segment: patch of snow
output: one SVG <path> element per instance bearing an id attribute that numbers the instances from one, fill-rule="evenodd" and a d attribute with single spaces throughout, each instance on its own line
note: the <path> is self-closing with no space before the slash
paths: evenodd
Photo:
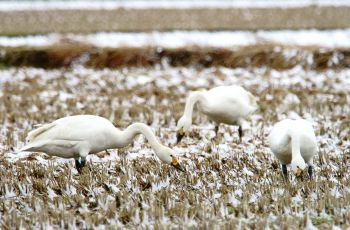
<path id="1" fill-rule="evenodd" d="M 255 203 L 261 196 L 262 195 L 260 191 L 258 191 L 252 194 L 251 195 L 249 201 L 249 203 Z"/>
<path id="2" fill-rule="evenodd" d="M 290 7 L 304 7 L 312 5 L 325 6 L 329 5 L 334 6 L 346 6 L 350 5 L 348 0 L 343 1 L 339 0 L 332 1 L 328 0 L 308 0 L 298 1 L 294 0 L 280 1 L 243 1 L 188 1 L 138 1 L 81 1 L 83 0 L 75 1 L 64 1 L 6 1 L 0 2 L 0 11 L 15 11 L 38 10 L 109 10 L 113 10 L 121 8 L 126 9 L 141 9 L 160 8 L 171 9 L 175 8 L 179 9 L 198 8 L 247 8 L 245 7 L 254 8 L 281 7 L 285 8 Z"/>
<path id="3" fill-rule="evenodd" d="M 243 174 L 249 176 L 253 176 L 254 174 L 254 173 L 250 171 L 247 167 L 244 167 L 243 170 Z"/>
<path id="4" fill-rule="evenodd" d="M 233 192 L 232 192 L 228 194 L 228 202 L 234 207 L 238 207 L 238 204 L 239 206 L 241 202 L 237 199 L 236 198 Z"/>
<path id="5" fill-rule="evenodd" d="M 5 184 L 5 192 L 4 197 L 7 199 L 16 197 L 17 195 L 15 192 L 14 188 L 11 186 L 7 184 Z"/>
<path id="6" fill-rule="evenodd" d="M 50 46 L 58 42 L 59 42 L 59 36 L 55 34 L 51 34 L 49 35 L 33 35 L 29 36 L 11 37 L 0 36 L 0 46 L 9 47 L 30 46 L 34 47 L 39 46 Z"/>
<path id="7" fill-rule="evenodd" d="M 303 202 L 303 199 L 300 194 L 295 195 L 292 199 L 292 202 L 295 204 L 299 204 Z"/>
<path id="8" fill-rule="evenodd" d="M 338 29 L 334 30 L 288 30 L 266 31 L 219 31 L 215 32 L 203 31 L 183 31 L 161 32 L 139 32 L 133 33 L 111 32 L 101 32 L 90 34 L 59 34 L 37 35 L 12 37 L 0 36 L 0 47 L 37 46 L 51 46 L 63 40 L 70 40 L 78 42 L 90 44 L 94 46 L 103 48 L 107 47 L 111 48 L 124 47 L 147 47 L 180 48 L 192 46 L 201 47 L 207 47 L 230 48 L 261 44 L 277 44 L 291 46 L 316 46 L 328 48 L 350 47 L 350 29 Z M 287 49 L 285 55 L 289 57 L 295 55 L 296 49 Z M 339 56 L 334 56 L 330 64 L 335 63 L 339 60 Z M 196 80 L 203 81 L 201 77 Z"/>
<path id="9" fill-rule="evenodd" d="M 169 177 L 166 177 L 168 178 L 164 181 L 160 181 L 159 183 L 152 183 L 152 192 L 157 192 L 162 189 L 168 187 L 170 183 L 169 182 Z"/>
<path id="10" fill-rule="evenodd" d="M 307 214 L 305 230 L 317 230 L 319 229 L 315 226 L 314 226 L 310 217 L 309 214 Z"/>
<path id="11" fill-rule="evenodd" d="M 340 198 L 342 196 L 337 187 L 333 187 L 330 192 L 332 193 L 330 194 L 336 198 Z"/>

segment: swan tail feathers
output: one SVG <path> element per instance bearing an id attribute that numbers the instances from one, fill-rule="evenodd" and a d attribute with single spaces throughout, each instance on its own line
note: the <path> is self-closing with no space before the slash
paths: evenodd
<path id="1" fill-rule="evenodd" d="M 25 151 L 39 151 L 39 149 L 40 149 L 44 146 L 50 142 L 46 140 L 40 140 L 38 141 L 37 141 L 29 143 L 23 147 L 18 151 L 17 152 L 17 153 Z"/>

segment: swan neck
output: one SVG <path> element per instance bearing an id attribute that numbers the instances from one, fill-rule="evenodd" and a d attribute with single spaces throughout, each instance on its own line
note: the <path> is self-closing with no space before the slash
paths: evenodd
<path id="1" fill-rule="evenodd" d="M 292 156 L 292 161 L 295 160 L 302 158 L 301 156 L 300 149 L 300 136 L 298 135 L 294 132 L 292 132 L 291 137 Z"/>
<path id="2" fill-rule="evenodd" d="M 142 123 L 135 123 L 131 125 L 127 127 L 128 128 L 124 131 L 126 135 L 132 137 L 131 139 L 133 139 L 136 135 L 141 134 L 143 134 L 157 155 L 158 151 L 162 146 L 158 141 L 155 135 L 150 127 Z"/>
<path id="3" fill-rule="evenodd" d="M 192 119 L 192 115 L 194 107 L 195 104 L 199 101 L 204 101 L 204 93 L 199 91 L 194 91 L 196 92 L 191 92 L 189 96 L 186 101 L 185 110 L 184 115 L 187 117 Z"/>

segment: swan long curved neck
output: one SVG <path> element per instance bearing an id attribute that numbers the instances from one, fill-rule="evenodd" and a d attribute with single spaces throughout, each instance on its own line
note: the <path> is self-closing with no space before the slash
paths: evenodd
<path id="1" fill-rule="evenodd" d="M 297 133 L 292 131 L 291 134 L 291 140 L 292 156 L 292 161 L 295 160 L 300 159 L 300 158 L 302 159 L 301 155 L 300 150 L 300 137 Z"/>
<path id="2" fill-rule="evenodd" d="M 203 92 L 199 91 L 193 91 L 195 92 L 191 92 L 188 98 L 187 98 L 185 107 L 184 116 L 185 116 L 192 119 L 192 115 L 194 106 L 197 102 L 201 100 L 205 100 L 205 98 Z"/>
<path id="3" fill-rule="evenodd" d="M 146 138 L 153 149 L 157 154 L 157 150 L 161 148 L 162 146 L 163 145 L 159 143 L 155 135 L 150 127 L 142 123 L 134 123 L 129 126 L 123 131 L 121 131 L 123 136 L 130 142 L 125 145 L 131 143 L 134 137 L 139 134 L 143 134 Z"/>

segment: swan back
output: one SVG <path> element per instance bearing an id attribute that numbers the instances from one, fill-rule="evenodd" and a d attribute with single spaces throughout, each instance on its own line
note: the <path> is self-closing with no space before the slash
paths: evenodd
<path id="1" fill-rule="evenodd" d="M 59 119 L 49 124 L 53 128 L 47 129 L 36 136 L 35 140 L 52 139 L 75 140 L 88 140 L 101 139 L 101 137 L 109 139 L 113 137 L 107 135 L 115 134 L 114 133 L 116 129 L 110 121 L 102 117 L 89 115 L 76 115 L 74 116 L 70 116 Z"/>
<path id="2" fill-rule="evenodd" d="M 85 157 L 89 154 L 93 154 L 107 149 L 123 147 L 131 143 L 134 137 L 139 134 L 143 134 L 149 142 L 159 159 L 164 162 L 172 165 L 178 169 L 183 170 L 174 155 L 174 151 L 158 142 L 151 128 L 142 123 L 135 123 L 129 126 L 123 131 L 118 130 L 110 121 L 102 117 L 90 115 L 78 115 L 61 118 L 49 124 L 39 128 L 29 133 L 28 138 L 32 141 L 19 151 L 33 151 L 44 152 L 50 155 L 58 156 L 66 158 L 70 158 Z"/>
<path id="3" fill-rule="evenodd" d="M 70 116 L 59 119 L 49 124 L 43 126 L 29 133 L 27 138 L 29 142 L 22 150 L 27 150 L 43 152 L 53 155 L 65 157 L 63 152 L 71 152 L 69 156 L 76 154 L 78 154 L 84 150 L 85 154 L 98 152 L 111 147 L 115 146 L 119 139 L 118 130 L 113 125 L 113 124 L 106 119 L 98 116 L 86 115 L 78 115 L 74 116 Z"/>
<path id="4" fill-rule="evenodd" d="M 204 93 L 205 99 L 205 103 L 199 103 L 199 107 L 201 111 L 207 115 L 213 120 L 219 123 L 236 124 L 239 120 L 244 118 L 248 116 L 254 112 L 258 109 L 257 98 L 240 86 L 233 85 L 231 86 L 222 86 L 216 87 Z"/>

